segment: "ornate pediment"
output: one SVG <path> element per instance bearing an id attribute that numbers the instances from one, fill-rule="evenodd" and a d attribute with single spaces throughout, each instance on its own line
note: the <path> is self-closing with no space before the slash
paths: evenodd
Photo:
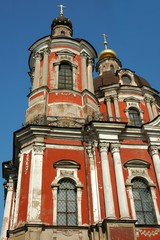
<path id="1" fill-rule="evenodd" d="M 124 101 L 127 102 L 140 102 L 140 100 L 134 97 L 127 97 L 129 98 L 125 98 Z"/>
<path id="2" fill-rule="evenodd" d="M 56 51 L 56 55 L 57 55 L 60 56 L 58 55 L 65 56 L 75 57 L 76 54 L 71 51 L 67 50 L 69 49 L 64 49 L 62 50 L 61 50 L 57 52 Z"/>

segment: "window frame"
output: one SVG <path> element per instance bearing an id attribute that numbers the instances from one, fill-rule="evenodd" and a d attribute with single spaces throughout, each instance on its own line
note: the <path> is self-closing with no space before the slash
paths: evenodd
<path id="1" fill-rule="evenodd" d="M 57 225 L 74 226 L 78 225 L 77 224 L 77 215 L 78 217 L 77 208 L 77 196 L 76 185 L 75 181 L 70 178 L 62 178 L 58 183 L 59 185 L 57 193 Z M 72 224 L 71 225 L 70 221 L 72 218 L 74 223 Z"/>
<path id="2" fill-rule="evenodd" d="M 66 61 L 61 61 L 59 65 L 58 76 L 58 89 L 73 90 L 73 68 L 70 62 Z"/>
<path id="3" fill-rule="evenodd" d="M 128 176 L 126 180 L 126 187 L 128 195 L 129 201 L 130 199 L 130 203 L 132 214 L 132 218 L 135 220 L 137 220 L 137 218 L 134 200 L 133 195 L 133 185 L 132 180 L 137 177 L 138 178 L 143 178 L 146 183 L 148 184 L 148 188 L 150 189 L 151 196 L 153 203 L 153 205 L 155 212 L 157 223 L 159 226 L 160 224 L 160 215 L 158 206 L 157 202 L 156 191 L 156 186 L 150 177 L 148 173 L 148 169 L 150 168 L 150 163 L 147 162 L 147 161 L 140 159 L 133 159 L 126 161 L 126 163 L 124 165 L 125 169 L 126 167 L 128 171 Z M 146 224 L 148 225 L 146 226 L 152 226 L 150 225 Z M 138 224 L 138 222 L 135 223 Z"/>
<path id="4" fill-rule="evenodd" d="M 78 177 L 78 170 L 80 167 L 80 165 L 74 161 L 72 160 L 64 159 L 66 160 L 61 160 L 57 162 L 54 164 L 54 168 L 56 168 L 56 176 L 54 180 L 53 180 L 51 184 L 53 200 L 53 225 L 57 225 L 58 223 L 57 219 L 58 201 L 58 191 L 60 184 L 59 184 L 62 179 L 68 178 L 75 182 L 76 199 L 77 205 L 77 225 L 75 226 L 78 226 L 82 224 L 82 209 L 81 211 L 82 205 L 81 207 L 82 201 L 82 192 L 83 186 Z"/>
<path id="5" fill-rule="evenodd" d="M 139 110 L 138 109 L 134 107 L 129 107 L 131 108 L 128 108 L 129 125 L 137 127 L 140 127 L 142 125 L 142 121 Z"/>
<path id="6" fill-rule="evenodd" d="M 132 179 L 132 185 L 133 183 L 132 190 L 133 196 L 135 208 L 136 216 L 138 225 L 155 225 L 157 224 L 157 220 L 155 210 L 151 193 L 149 186 L 145 179 L 140 177 L 136 177 Z M 148 220 L 151 216 L 152 216 L 153 220 L 153 222 L 149 223 Z M 146 206 L 144 205 L 149 205 L 150 207 L 146 209 Z M 138 182 L 143 184 L 138 184 Z M 137 184 L 137 186 L 135 188 L 136 183 Z M 150 217 L 149 216 L 150 214 Z"/>

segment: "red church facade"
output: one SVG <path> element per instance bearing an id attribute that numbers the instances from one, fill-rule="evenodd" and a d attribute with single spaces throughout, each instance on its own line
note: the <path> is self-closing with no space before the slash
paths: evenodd
<path id="1" fill-rule="evenodd" d="M 1 239 L 30 239 L 34 240 L 49 239 L 59 240 L 63 239 L 85 240 L 89 239 L 94 240 L 104 239 L 109 240 L 137 240 L 160 239 L 160 158 L 159 154 L 160 144 L 160 118 L 159 114 L 160 104 L 159 93 L 144 79 L 131 70 L 123 68 L 115 52 L 107 47 L 106 38 L 104 42 L 105 48 L 99 55 L 96 67 L 99 76 L 93 80 L 94 64 L 97 54 L 93 46 L 85 40 L 72 37 L 73 30 L 71 21 L 63 15 L 63 7 L 61 7 L 60 16 L 54 19 L 51 26 L 51 35 L 41 38 L 30 47 L 30 52 L 29 64 L 32 87 L 28 97 L 28 105 L 24 127 L 14 133 L 14 147 L 13 161 L 3 162 L 3 177 L 6 181 L 5 205 Z"/>

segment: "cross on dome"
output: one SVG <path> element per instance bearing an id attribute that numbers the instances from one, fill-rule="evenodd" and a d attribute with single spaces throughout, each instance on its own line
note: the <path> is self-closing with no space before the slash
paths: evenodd
<path id="1" fill-rule="evenodd" d="M 61 4 L 57 6 L 60 8 L 60 15 L 63 16 L 63 8 L 65 8 L 65 6 Z"/>
<path id="2" fill-rule="evenodd" d="M 107 35 L 105 33 L 101 35 L 104 37 L 104 48 L 107 49 Z"/>

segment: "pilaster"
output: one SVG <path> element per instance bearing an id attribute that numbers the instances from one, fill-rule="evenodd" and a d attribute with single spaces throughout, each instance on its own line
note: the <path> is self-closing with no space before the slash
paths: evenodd
<path id="1" fill-rule="evenodd" d="M 34 56 L 35 60 L 35 70 L 34 75 L 33 86 L 32 90 L 33 90 L 39 87 L 40 73 L 40 65 L 41 55 L 38 51 L 37 54 L 36 52 Z"/>
<path id="2" fill-rule="evenodd" d="M 149 150 L 150 155 L 152 156 L 154 167 L 156 174 L 158 184 L 159 188 L 160 191 L 160 164 L 159 151 L 158 146 L 154 145 L 150 145 Z"/>
<path id="3" fill-rule="evenodd" d="M 90 165 L 91 179 L 92 196 L 93 208 L 93 212 L 94 222 L 96 223 L 101 219 L 100 206 L 99 196 L 98 181 L 97 170 L 96 163 L 94 157 L 93 149 L 91 145 L 90 145 L 86 148 L 89 158 Z"/>
<path id="4" fill-rule="evenodd" d="M 125 186 L 124 181 L 123 173 L 122 169 L 122 165 L 120 155 L 120 144 L 116 143 L 112 143 L 111 146 L 111 151 L 113 156 L 115 172 L 116 180 L 117 189 L 118 199 L 120 214 L 121 219 L 128 219 L 130 218 L 129 213 L 128 204 L 127 199 Z"/>
<path id="5" fill-rule="evenodd" d="M 37 145 L 33 145 L 33 149 L 31 163 L 30 183 L 29 190 L 28 209 L 27 218 L 28 222 L 32 223 L 36 223 L 41 222 L 41 201 L 42 175 L 43 157 L 44 150 L 45 148 L 44 144 L 35 144 Z"/>
<path id="6" fill-rule="evenodd" d="M 100 142 L 99 145 L 99 150 L 101 158 L 101 162 L 102 174 L 103 184 L 104 196 L 105 202 L 106 218 L 114 219 L 115 217 L 115 211 L 113 198 L 112 187 L 110 174 L 108 158 L 108 153 L 109 143 L 104 142 Z"/>

